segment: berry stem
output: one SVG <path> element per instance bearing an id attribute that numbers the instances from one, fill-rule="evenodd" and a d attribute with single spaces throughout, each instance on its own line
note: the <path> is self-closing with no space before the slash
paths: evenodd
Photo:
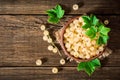
<path id="1" fill-rule="evenodd" d="M 57 50 L 59 55 L 62 56 L 62 55 L 57 46 L 55 45 L 53 41 L 51 43 Z M 48 38 L 51 38 L 50 34 L 49 36 L 48 34 Z"/>

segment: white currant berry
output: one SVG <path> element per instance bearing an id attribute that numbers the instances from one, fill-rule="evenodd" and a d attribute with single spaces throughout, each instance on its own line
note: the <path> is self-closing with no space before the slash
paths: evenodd
<path id="1" fill-rule="evenodd" d="M 108 25 L 109 23 L 108 19 L 107 21 L 106 19 L 104 22 L 105 25 Z"/>
<path id="2" fill-rule="evenodd" d="M 49 45 L 48 48 L 48 50 L 51 50 L 49 51 L 53 50 L 53 46 L 51 45 Z"/>
<path id="3" fill-rule="evenodd" d="M 78 21 L 79 19 L 79 22 L 84 22 L 82 18 L 83 17 L 79 17 Z"/>
<path id="4" fill-rule="evenodd" d="M 66 39 L 68 37 L 68 33 L 65 33 L 64 36 Z"/>
<path id="5" fill-rule="evenodd" d="M 72 50 L 69 48 L 67 48 L 67 51 L 70 52 Z"/>
<path id="6" fill-rule="evenodd" d="M 79 6 L 76 4 L 73 5 L 73 10 L 78 10 Z"/>
<path id="7" fill-rule="evenodd" d="M 99 49 L 99 51 L 103 51 L 103 46 L 100 46 Z"/>
<path id="8" fill-rule="evenodd" d="M 90 43 L 86 43 L 86 46 L 89 47 L 92 45 Z"/>
<path id="9" fill-rule="evenodd" d="M 76 19 L 72 22 L 75 24 L 78 24 L 79 21 Z M 73 27 L 74 27 L 74 26 L 73 25 Z"/>
<path id="10" fill-rule="evenodd" d="M 72 23 L 70 23 L 70 27 L 73 27 L 75 25 Z"/>
<path id="11" fill-rule="evenodd" d="M 58 49 L 57 51 L 57 48 L 53 48 L 53 53 L 57 53 Z"/>
<path id="12" fill-rule="evenodd" d="M 47 41 L 48 40 L 48 36 L 45 36 L 44 34 L 43 39 L 45 41 Z"/>
<path id="13" fill-rule="evenodd" d="M 90 47 L 90 50 L 93 51 L 94 49 L 94 47 Z"/>
<path id="14" fill-rule="evenodd" d="M 79 58 L 83 58 L 83 54 L 79 54 Z"/>
<path id="15" fill-rule="evenodd" d="M 58 68 L 54 67 L 53 69 L 52 67 L 52 73 L 56 73 L 54 74 L 58 73 Z"/>
<path id="16" fill-rule="evenodd" d="M 76 50 L 74 53 L 74 57 L 79 57 L 79 54 Z"/>
<path id="17" fill-rule="evenodd" d="M 62 58 L 60 61 L 60 64 L 64 65 L 66 63 L 65 59 Z"/>
<path id="18" fill-rule="evenodd" d="M 52 43 L 52 39 L 50 37 L 48 40 L 48 43 Z"/>
<path id="19" fill-rule="evenodd" d="M 90 58 L 90 55 L 88 55 L 84 56 L 88 59 Z"/>
<path id="20" fill-rule="evenodd" d="M 69 33 L 70 29 L 71 28 L 67 28 L 65 31 L 67 32 L 65 33 Z"/>
<path id="21" fill-rule="evenodd" d="M 71 44 L 70 46 L 70 43 L 66 43 L 65 46 L 66 48 L 70 48 Z"/>
<path id="22" fill-rule="evenodd" d="M 41 25 L 40 28 L 41 30 L 45 30 L 46 26 L 45 28 L 45 25 Z"/>
<path id="23" fill-rule="evenodd" d="M 49 32 L 46 30 L 44 30 L 43 34 L 45 35 L 49 35 Z"/>
<path id="24" fill-rule="evenodd" d="M 42 61 L 43 60 L 39 59 L 37 60 L 36 61 L 36 65 L 38 66 L 42 65 Z"/>
<path id="25" fill-rule="evenodd" d="M 96 43 L 95 39 L 94 41 L 93 39 L 92 44 L 95 45 Z"/>
<path id="26" fill-rule="evenodd" d="M 99 50 L 97 50 L 96 52 L 97 56 L 99 54 Z"/>

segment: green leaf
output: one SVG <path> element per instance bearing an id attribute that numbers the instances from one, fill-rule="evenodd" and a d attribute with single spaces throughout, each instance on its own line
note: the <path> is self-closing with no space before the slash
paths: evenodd
<path id="1" fill-rule="evenodd" d="M 103 25 L 103 23 L 99 22 L 95 25 L 99 28 L 99 26 Z"/>
<path id="2" fill-rule="evenodd" d="M 100 36 L 102 37 L 103 41 L 102 40 L 103 44 L 106 44 L 108 39 L 109 39 L 109 36 L 105 35 Z"/>
<path id="3" fill-rule="evenodd" d="M 106 44 L 108 39 L 109 39 L 109 36 L 105 35 L 100 35 L 97 41 L 98 46 L 99 45 L 104 44 Z"/>
<path id="4" fill-rule="evenodd" d="M 90 27 L 96 32 L 97 32 L 97 28 L 94 26 Z"/>
<path id="5" fill-rule="evenodd" d="M 48 10 L 47 12 L 48 16 L 52 17 L 56 17 L 56 13 L 51 10 Z"/>
<path id="6" fill-rule="evenodd" d="M 55 9 L 57 14 L 58 19 L 59 18 L 62 18 L 64 14 L 64 10 L 61 9 L 63 8 L 59 5 L 57 5 Z"/>
<path id="7" fill-rule="evenodd" d="M 101 24 L 98 29 L 98 31 L 100 34 L 100 36 L 98 40 L 97 39 L 97 44 L 101 45 L 102 44 L 106 44 L 109 38 L 108 33 L 110 30 L 111 29 L 106 27 L 102 24 Z"/>
<path id="8" fill-rule="evenodd" d="M 56 15 L 56 13 L 55 9 L 51 9 L 46 11 L 48 13 L 55 13 Z"/>
<path id="9" fill-rule="evenodd" d="M 88 24 L 86 24 L 81 27 L 84 29 L 89 29 L 87 28 L 92 27 Z"/>
<path id="10" fill-rule="evenodd" d="M 103 23 L 99 21 L 99 19 L 94 15 L 89 16 L 91 17 L 87 16 L 82 16 L 83 19 L 85 23 L 86 24 L 82 26 L 83 29 L 87 29 L 86 30 L 85 34 L 92 39 L 93 39 L 97 36 L 95 35 L 98 34 L 97 37 L 98 35 L 97 39 L 98 37 L 97 42 L 98 45 L 105 44 L 106 44 L 108 39 L 109 39 L 108 33 L 110 32 L 110 28 L 105 27 Z"/>
<path id="11" fill-rule="evenodd" d="M 80 70 L 84 70 L 85 68 L 86 63 L 82 62 L 79 64 L 78 65 L 77 70 L 80 71 Z"/>
<path id="12" fill-rule="evenodd" d="M 100 67 L 101 65 L 100 61 L 98 60 L 100 59 L 95 58 L 97 59 L 95 59 L 91 61 L 93 65 L 97 67 L 97 66 Z"/>
<path id="13" fill-rule="evenodd" d="M 50 23 L 54 23 L 54 24 L 58 23 L 63 16 L 64 14 L 64 10 L 61 9 L 63 8 L 59 5 L 56 5 L 55 8 L 48 10 L 47 11 L 48 17 L 49 15 L 48 22 Z"/>
<path id="14" fill-rule="evenodd" d="M 99 38 L 97 40 L 97 44 L 99 45 L 103 44 L 103 40 L 101 36 L 99 36 Z"/>
<path id="15" fill-rule="evenodd" d="M 83 62 L 79 63 L 77 67 L 78 71 L 84 70 L 89 76 L 94 72 L 96 68 L 101 66 L 99 59 L 94 59 L 94 60 L 87 62 Z"/>
<path id="16" fill-rule="evenodd" d="M 82 16 L 82 20 L 83 19 L 85 23 L 91 25 L 89 24 L 90 22 L 90 17 L 88 16 Z"/>
<path id="17" fill-rule="evenodd" d="M 92 39 L 94 39 L 96 37 L 96 33 L 97 29 L 93 26 L 90 28 L 88 28 L 90 29 L 86 31 L 85 34 L 91 38 Z"/>
<path id="18" fill-rule="evenodd" d="M 49 23 L 54 23 L 55 24 L 59 22 L 59 18 L 55 17 L 57 18 L 53 17 L 50 17 L 48 20 Z"/>
<path id="19" fill-rule="evenodd" d="M 99 32 L 104 35 L 108 35 L 108 33 L 110 30 L 110 28 L 108 28 L 103 25 L 99 26 Z"/>
<path id="20" fill-rule="evenodd" d="M 86 69 L 85 67 L 85 71 L 89 76 L 95 71 L 95 67 L 91 62 L 87 62 L 86 67 L 85 65 Z"/>
<path id="21" fill-rule="evenodd" d="M 99 20 L 95 15 L 91 15 L 91 19 L 90 17 L 92 25 L 95 25 L 93 26 L 97 25 L 97 24 Z"/>

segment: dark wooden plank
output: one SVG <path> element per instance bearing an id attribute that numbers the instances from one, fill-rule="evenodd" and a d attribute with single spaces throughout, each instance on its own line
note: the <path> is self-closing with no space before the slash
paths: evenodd
<path id="1" fill-rule="evenodd" d="M 60 66 L 59 61 L 61 57 L 57 54 L 53 54 L 53 53 L 48 51 L 47 48 L 47 47 L 49 44 L 43 41 L 42 38 L 43 35 L 41 30 L 39 28 L 42 22 L 46 23 L 47 19 L 47 16 L 32 16 L 18 15 L 14 16 L 6 15 L 1 15 L 0 18 L 0 66 L 36 66 L 35 63 L 36 60 L 42 57 L 45 57 L 49 60 L 44 64 L 41 66 Z M 108 26 L 112 29 L 110 35 L 111 38 L 108 45 L 113 51 L 113 54 L 106 60 L 101 62 L 105 65 L 102 66 L 120 66 L 120 45 L 120 35 L 117 34 L 120 34 L 120 23 L 119 25 L 120 20 L 120 16 L 98 16 L 103 22 L 106 18 L 107 19 L 111 22 L 110 23 Z M 59 25 L 61 26 L 62 25 L 69 19 L 75 16 L 65 16 L 62 20 Z M 70 63 L 68 63 L 64 66 L 76 66 L 76 63 L 74 62 Z M 54 30 L 58 28 L 56 25 L 53 29 Z M 53 27 L 48 25 L 47 27 Z"/>
<path id="2" fill-rule="evenodd" d="M 67 1 L 61 0 L 0 0 L 0 14 L 47 14 L 45 13 L 46 11 L 47 10 L 52 8 L 56 5 L 59 4 L 63 5 L 64 8 L 66 12 L 66 14 L 80 14 L 87 13 L 102 14 L 120 14 L 120 4 L 119 6 L 120 0 L 114 0 L 116 1 L 112 0 L 86 0 L 88 1 L 84 0 L 65 0 Z M 77 4 L 75 3 L 79 4 L 80 7 L 78 11 L 73 11 L 72 9 L 72 5 L 75 4 Z"/>
<path id="3" fill-rule="evenodd" d="M 78 72 L 76 69 L 76 67 L 61 67 L 62 70 L 57 73 L 59 74 L 53 74 L 51 71 L 52 67 L 3 67 L 5 68 L 0 68 L 0 80 L 42 80 L 40 79 L 45 80 L 72 80 L 70 79 L 77 80 L 87 80 L 85 79 L 89 80 L 87 79 L 94 80 L 119 80 L 120 78 L 120 67 L 104 67 L 100 69 L 98 69 L 94 72 L 92 76 L 90 78 L 85 72 L 81 71 L 83 72 Z"/>

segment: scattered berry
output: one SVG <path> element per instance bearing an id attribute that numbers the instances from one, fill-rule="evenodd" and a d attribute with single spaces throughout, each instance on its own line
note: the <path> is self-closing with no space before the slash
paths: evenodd
<path id="1" fill-rule="evenodd" d="M 46 30 L 44 30 L 43 34 L 45 35 L 49 35 L 49 32 Z"/>
<path id="2" fill-rule="evenodd" d="M 38 66 L 42 65 L 42 61 L 43 60 L 39 59 L 37 60 L 36 61 L 36 65 Z"/>
<path id="3" fill-rule="evenodd" d="M 108 25 L 109 23 L 108 19 L 107 21 L 106 19 L 104 22 L 105 25 Z"/>
<path id="4" fill-rule="evenodd" d="M 57 48 L 53 48 L 53 53 L 57 53 L 58 49 L 57 51 Z"/>
<path id="5" fill-rule="evenodd" d="M 43 40 L 46 41 L 48 40 L 48 37 L 47 36 L 43 36 Z"/>
<path id="6" fill-rule="evenodd" d="M 54 74 L 58 73 L 58 68 L 54 67 L 53 69 L 52 67 L 52 73 L 56 73 Z"/>
<path id="7" fill-rule="evenodd" d="M 78 10 L 79 6 L 76 4 L 73 5 L 73 10 Z"/>
<path id="8" fill-rule="evenodd" d="M 46 26 L 45 28 L 45 25 L 41 25 L 40 29 L 43 30 L 45 30 Z"/>
<path id="9" fill-rule="evenodd" d="M 60 64 L 64 65 L 66 63 L 65 59 L 62 58 L 60 61 Z"/>
<path id="10" fill-rule="evenodd" d="M 50 37 L 48 40 L 48 43 L 52 43 L 52 39 Z"/>
<path id="11" fill-rule="evenodd" d="M 53 46 L 51 45 L 49 45 L 48 48 L 48 50 L 51 50 L 49 51 L 53 50 Z"/>

